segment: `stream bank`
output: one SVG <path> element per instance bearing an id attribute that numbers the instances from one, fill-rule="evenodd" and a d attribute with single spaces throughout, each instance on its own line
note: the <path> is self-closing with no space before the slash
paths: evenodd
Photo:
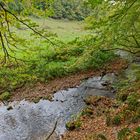
<path id="1" fill-rule="evenodd" d="M 15 102 L 9 103 L 9 106 L 12 106 L 11 110 L 6 110 L 9 108 L 6 106 L 2 105 L 0 108 L 0 118 L 1 122 L 0 127 L 0 140 L 45 140 L 45 139 L 49 134 L 53 128 L 55 124 L 56 120 L 57 122 L 57 126 L 55 131 L 57 135 L 63 134 L 66 130 L 65 125 L 68 120 L 74 115 L 78 114 L 86 105 L 84 101 L 84 100 L 87 96 L 96 95 L 104 96 L 109 97 L 114 97 L 114 94 L 110 91 L 107 90 L 105 86 L 103 86 L 106 81 L 110 82 L 111 83 L 115 80 L 115 76 L 112 72 L 112 74 L 109 74 L 105 75 L 101 80 L 101 77 L 94 77 L 90 78 L 86 81 L 76 88 L 71 88 L 67 90 L 62 90 L 55 93 L 53 98 L 52 101 L 44 100 L 40 100 L 37 104 L 26 101 Z"/>
<path id="2" fill-rule="evenodd" d="M 71 131 L 67 131 L 64 136 L 62 140 L 102 140 L 100 139 L 109 140 L 119 140 L 134 139 L 139 140 L 140 138 L 140 134 L 138 130 L 140 129 L 140 109 L 139 111 L 140 103 L 140 57 L 139 57 L 130 62 L 128 68 L 118 75 L 116 82 L 113 85 L 117 91 L 116 99 L 112 100 L 114 99 L 104 97 L 100 97 L 92 96 L 86 100 L 87 105 L 86 110 L 82 111 L 82 115 L 76 120 L 68 122 L 70 127 L 77 123 L 77 122 L 81 124 L 78 128 L 75 128 Z"/>
<path id="3" fill-rule="evenodd" d="M 61 90 L 55 93 L 53 99 L 52 97 L 52 101 L 46 100 L 41 100 L 37 103 L 35 105 L 35 103 L 23 100 L 21 101 L 16 101 L 8 103 L 8 105 L 1 105 L 0 108 L 0 121 L 1 119 L 0 128 L 0 140 L 45 140 L 52 131 L 57 121 L 57 125 L 55 131 L 51 137 L 50 140 L 55 140 L 59 139 L 59 136 L 64 133 L 66 129 L 65 126 L 66 122 L 70 120 L 72 117 L 76 117 L 86 105 L 85 103 L 85 99 L 89 96 L 93 96 L 97 95 L 111 98 L 115 98 L 115 94 L 114 89 L 108 89 L 108 85 L 111 85 L 117 79 L 116 74 L 117 73 L 107 73 L 103 78 L 99 76 L 94 76 L 84 81 L 78 86 L 74 88 L 69 88 L 66 90 Z M 120 65 L 123 63 L 117 63 L 120 64 L 116 66 L 116 69 L 118 70 L 127 65 Z M 112 67 L 110 68 L 115 69 L 115 65 L 113 68 Z"/>

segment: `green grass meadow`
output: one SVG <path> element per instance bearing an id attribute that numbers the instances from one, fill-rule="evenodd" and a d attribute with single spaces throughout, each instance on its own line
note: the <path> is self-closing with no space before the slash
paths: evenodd
<path id="1" fill-rule="evenodd" d="M 39 24 L 41 28 L 48 29 L 49 31 L 57 34 L 59 39 L 61 39 L 61 40 L 66 42 L 71 41 L 77 37 L 81 37 L 79 36 L 90 34 L 90 31 L 88 31 L 84 30 L 84 22 L 80 21 L 75 21 L 63 20 L 49 19 L 51 18 L 47 19 L 35 19 L 35 18 L 32 20 Z"/>

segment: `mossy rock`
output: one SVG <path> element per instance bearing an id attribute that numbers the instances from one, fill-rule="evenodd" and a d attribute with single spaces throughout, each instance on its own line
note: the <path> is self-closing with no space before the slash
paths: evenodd
<path id="1" fill-rule="evenodd" d="M 7 109 L 8 111 L 13 109 L 12 105 L 11 107 L 10 105 Z"/>
<path id="2" fill-rule="evenodd" d="M 0 96 L 0 100 L 5 101 L 9 100 L 11 96 L 11 93 L 9 92 L 3 92 Z"/>

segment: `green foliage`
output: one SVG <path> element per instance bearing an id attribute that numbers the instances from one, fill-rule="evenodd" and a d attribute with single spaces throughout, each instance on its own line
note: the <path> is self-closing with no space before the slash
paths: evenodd
<path id="1" fill-rule="evenodd" d="M 128 94 L 129 93 L 127 93 L 121 92 L 123 93 L 119 93 L 117 96 L 117 98 L 118 100 L 123 102 L 127 100 Z"/>
<path id="2" fill-rule="evenodd" d="M 11 93 L 7 92 L 3 92 L 0 96 L 0 100 L 4 101 L 9 99 L 11 97 Z"/>
<path id="3" fill-rule="evenodd" d="M 111 121 L 111 117 L 112 116 L 108 115 L 106 117 L 106 125 L 109 126 L 110 126 L 112 122 Z"/>
<path id="4" fill-rule="evenodd" d="M 125 128 L 121 129 L 118 133 L 118 137 L 117 135 L 118 140 L 124 140 L 129 133 L 131 132 L 129 128 Z"/>
<path id="5" fill-rule="evenodd" d="M 82 20 L 90 14 L 91 10 L 89 6 L 88 7 L 88 3 L 83 0 L 63 0 L 38 0 L 40 1 L 35 0 L 30 2 L 28 0 L 28 2 L 21 0 L 13 0 L 8 2 L 8 6 L 10 10 L 11 11 L 12 11 L 19 14 L 23 14 L 23 13 L 27 15 L 38 16 L 48 16 L 57 19 L 61 19 L 78 20 Z M 32 10 L 29 9 L 29 4 L 30 6 L 30 7 Z"/>
<path id="6" fill-rule="evenodd" d="M 103 140 L 107 140 L 107 138 L 102 134 L 98 134 L 97 137 L 98 139 Z"/>
<path id="7" fill-rule="evenodd" d="M 139 107 L 140 103 L 140 101 L 139 103 L 140 95 L 137 93 L 132 93 L 128 96 L 127 100 L 128 106 L 129 104 L 129 109 L 134 110 L 138 109 L 136 108 Z"/>
<path id="8" fill-rule="evenodd" d="M 67 122 L 66 125 L 67 130 L 70 130 L 71 131 L 78 128 L 82 125 L 81 121 L 78 119 L 76 120 Z"/>
<path id="9" fill-rule="evenodd" d="M 138 127 L 134 130 L 138 133 L 140 133 L 140 127 Z"/>
<path id="10" fill-rule="evenodd" d="M 24 7 L 23 9 L 22 1 L 20 0 L 14 0 L 12 3 L 12 1 L 8 3 L 8 6 L 11 12 L 12 11 L 17 12 L 19 14 L 23 11 Z"/>
<path id="11" fill-rule="evenodd" d="M 87 107 L 82 111 L 81 115 L 85 115 L 91 117 L 93 114 L 93 108 Z"/>
<path id="12" fill-rule="evenodd" d="M 80 40 L 80 39 L 65 43 L 56 39 L 57 40 L 54 39 L 58 37 L 51 37 L 51 38 L 55 44 L 59 44 L 59 46 L 55 46 L 43 40 L 38 39 L 38 38 L 34 40 L 35 39 L 31 37 L 26 33 L 24 38 L 29 40 L 29 44 L 26 48 L 26 51 L 18 50 L 15 55 L 18 59 L 24 60 L 23 62 L 21 61 L 16 62 L 11 60 L 11 61 L 4 66 L 0 66 L 0 86 L 2 89 L 6 89 L 11 90 L 18 88 L 16 87 L 21 87 L 26 84 L 33 83 L 40 81 L 45 82 L 56 77 L 60 77 L 79 71 L 84 71 L 90 69 L 96 69 L 101 67 L 105 63 L 114 58 L 114 54 L 109 52 L 103 52 L 98 50 L 98 48 L 92 48 L 90 47 L 91 43 L 90 41 L 88 45 L 87 40 Z"/>
<path id="13" fill-rule="evenodd" d="M 133 130 L 130 130 L 129 128 L 124 128 L 122 129 L 118 132 L 118 136 L 117 136 L 118 140 L 126 140 L 126 139 L 129 139 L 129 140 L 139 140 L 140 138 L 139 130 L 138 130 L 138 132 L 137 132 L 137 128 L 136 128 L 136 131 Z M 139 129 L 139 128 L 138 128 Z"/>
<path id="14" fill-rule="evenodd" d="M 139 29 L 140 25 L 139 22 L 140 18 L 139 16 L 140 12 L 139 5 L 140 7 L 140 3 L 138 0 L 132 1 L 126 0 L 125 2 L 119 1 L 113 1 L 115 2 L 108 1 L 104 1 L 100 0 L 95 2 L 90 0 L 88 2 L 92 4 L 90 5 L 94 5 L 92 15 L 87 18 L 86 20 L 87 24 L 86 28 L 92 29 L 95 34 L 96 32 L 98 36 L 100 41 L 98 44 L 101 49 L 106 50 L 122 50 L 130 52 L 135 54 L 139 54 L 140 50 L 140 44 L 139 46 L 140 38 Z"/>
<path id="15" fill-rule="evenodd" d="M 121 117 L 118 115 L 117 115 L 113 117 L 112 122 L 114 125 L 120 125 L 121 123 Z"/>
<path id="16" fill-rule="evenodd" d="M 109 114 L 107 114 L 106 117 L 106 124 L 107 126 L 116 125 L 117 126 L 121 124 L 122 122 L 122 118 L 120 114 L 112 116 Z"/>
<path id="17" fill-rule="evenodd" d="M 88 6 L 84 0 L 68 0 L 70 1 L 64 0 L 54 0 L 54 3 L 52 5 L 54 11 L 54 15 L 51 17 L 58 19 L 63 19 L 61 18 L 72 20 L 82 20 L 90 14 L 90 10 L 91 10 Z"/>

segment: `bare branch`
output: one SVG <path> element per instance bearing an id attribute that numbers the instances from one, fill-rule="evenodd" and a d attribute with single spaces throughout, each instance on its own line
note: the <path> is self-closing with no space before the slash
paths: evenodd
<path id="1" fill-rule="evenodd" d="M 4 54 L 4 63 L 6 63 L 7 57 L 9 60 L 9 54 L 5 46 L 2 34 L 0 31 L 0 38 L 2 46 L 2 47 Z"/>
<path id="2" fill-rule="evenodd" d="M 57 122 L 58 123 L 56 120 L 54 127 L 52 131 L 48 136 L 46 139 L 47 140 L 51 139 L 50 138 L 53 134 L 57 126 Z"/>
<path id="3" fill-rule="evenodd" d="M 13 49 L 10 47 L 8 39 L 5 33 L 4 36 L 4 37 L 7 44 L 8 49 L 12 52 L 15 53 Z"/>
<path id="4" fill-rule="evenodd" d="M 128 12 L 131 8 L 137 1 L 138 0 L 134 0 L 126 10 L 124 15 L 123 15 L 121 20 L 123 20 L 125 16 L 126 16 Z"/>
<path id="5" fill-rule="evenodd" d="M 10 32 L 10 27 L 7 15 L 7 13 L 4 9 L 5 16 L 5 20 L 7 25 L 7 28 L 10 38 L 14 39 L 12 40 L 16 42 L 15 38 L 13 37 L 11 31 Z"/>

